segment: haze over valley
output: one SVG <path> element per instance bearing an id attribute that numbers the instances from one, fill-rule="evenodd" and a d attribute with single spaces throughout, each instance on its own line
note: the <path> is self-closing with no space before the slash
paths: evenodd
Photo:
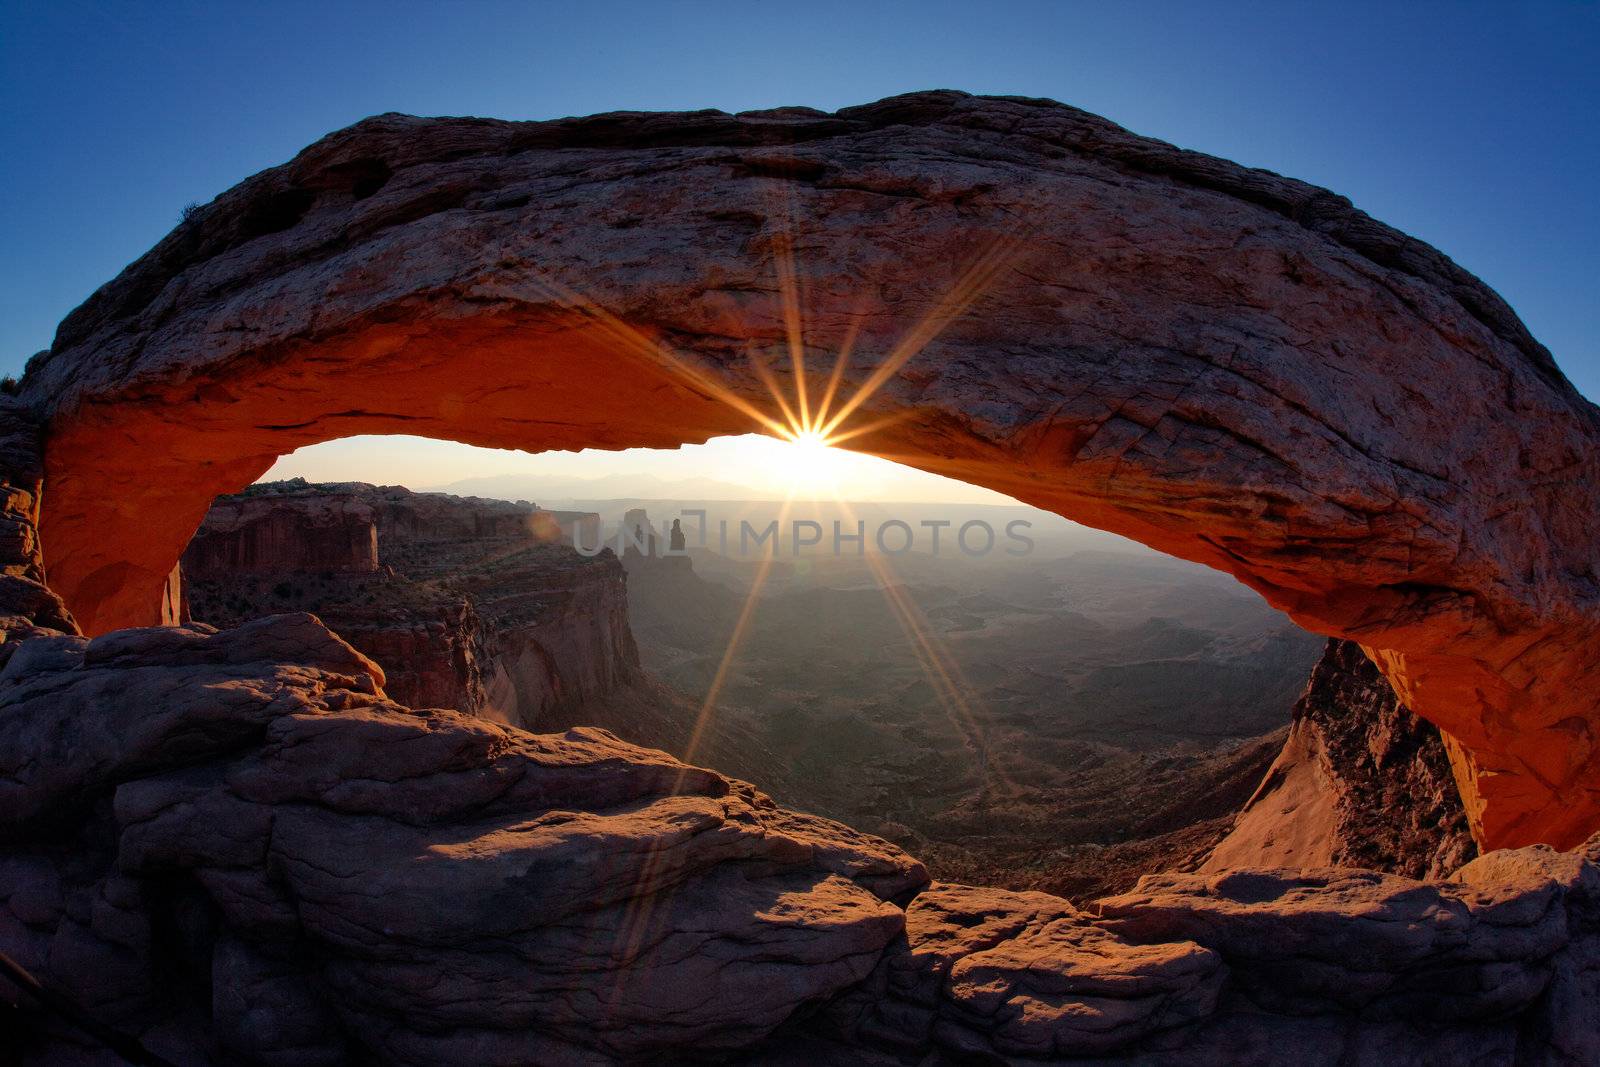
<path id="1" fill-rule="evenodd" d="M 628 566 L 630 615 L 645 669 L 680 693 L 716 693 L 711 716 L 746 730 L 782 759 L 787 773 L 777 798 L 885 836 L 925 858 L 939 877 L 1039 888 L 1074 896 L 1126 887 L 1139 866 L 1126 843 L 1188 830 L 1156 847 L 1163 860 L 1198 858 L 1221 835 L 1281 747 L 1288 713 L 1325 641 L 1305 633 L 1227 576 L 1156 554 L 1056 530 L 1026 556 L 907 553 L 887 561 L 826 554 L 771 562 L 732 560 L 710 549 L 690 549 L 693 573 L 635 561 Z M 753 587 L 760 587 L 733 656 L 727 651 Z M 971 510 L 998 523 L 1013 509 Z"/>
<path id="2" fill-rule="evenodd" d="M 1149 869 L 1204 860 L 1282 747 L 1290 710 L 1323 646 L 1230 577 L 1001 497 L 887 463 L 869 471 L 891 500 L 862 499 L 853 457 L 832 458 L 835 481 L 802 489 L 780 472 L 763 488 L 718 478 L 718 441 L 699 449 L 523 459 L 529 469 L 449 479 L 442 492 L 359 491 L 395 496 L 384 508 L 473 511 L 479 531 L 500 499 L 561 517 L 537 548 L 489 538 L 428 533 L 421 522 L 377 519 L 379 571 L 356 578 L 323 576 L 292 583 L 208 574 L 190 585 L 197 619 L 237 622 L 252 611 L 311 609 L 380 659 L 429 654 L 392 636 L 417 614 L 463 631 L 430 654 L 441 664 L 472 649 L 476 680 L 463 687 L 447 665 L 434 669 L 429 697 L 545 730 L 588 722 L 758 782 L 778 800 L 880 834 L 922 856 L 938 877 L 1049 890 L 1078 899 L 1124 888 Z M 621 557 L 626 582 L 563 593 L 565 607 L 528 608 L 605 560 Z M 314 470 L 344 462 L 325 445 L 283 459 L 278 468 Z M 582 662 L 532 670 L 526 649 L 536 645 Z M 686 559 L 669 558 L 671 520 L 680 520 Z M 540 617 L 513 623 L 497 604 L 522 604 Z M 290 489 L 300 506 L 340 487 Z M 918 488 L 933 489 L 932 500 L 892 499 Z M 418 672 L 385 663 L 395 681 Z M 489 628 L 495 637 L 466 636 L 470 624 Z M 782 458 L 785 444 L 758 446 Z"/>

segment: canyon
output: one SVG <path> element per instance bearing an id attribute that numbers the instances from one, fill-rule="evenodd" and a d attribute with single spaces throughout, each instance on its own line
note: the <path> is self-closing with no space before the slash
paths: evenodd
<path id="1" fill-rule="evenodd" d="M 181 559 L 183 590 L 193 618 L 226 627 L 272 613 L 310 610 L 385 669 L 389 695 L 410 706 L 451 708 L 532 729 L 638 678 L 639 659 L 627 622 L 622 570 L 612 555 L 585 559 L 571 549 L 576 530 L 592 544 L 599 535 L 595 516 L 539 509 L 530 503 L 454 497 L 355 483 L 325 485 L 285 482 L 257 486 L 214 504 Z"/>
<path id="2" fill-rule="evenodd" d="M 0 946 L 61 996 L 180 1062 L 730 1062 L 1587 1063 L 1600 1058 L 1600 807 L 1595 790 L 1600 418 L 1495 293 L 1434 250 L 1373 220 L 1325 190 L 1155 142 L 1058 103 L 935 91 L 844 110 L 601 116 L 538 124 L 383 115 L 337 133 L 195 210 L 169 237 L 74 311 L 1 407 Z M 294 447 L 360 432 L 414 432 L 504 448 L 667 446 L 750 429 L 776 408 L 747 351 L 793 344 L 823 365 L 848 332 L 859 357 L 840 373 L 859 447 L 999 491 L 1232 575 L 1308 629 L 1332 638 L 1268 774 L 1212 858 L 1305 849 L 1332 864 L 1387 862 L 1423 877 L 1343 866 L 1173 870 L 1092 902 L 942 881 L 891 841 L 782 806 L 754 785 L 589 727 L 550 733 L 391 700 L 383 668 L 303 610 L 220 628 L 185 621 L 177 560 L 217 495 L 241 490 Z M 82 1032 L 9 996 L 2 1021 L 28 1027 L 23 1062 L 108 1062 Z M 806 277 L 808 335 L 787 337 L 779 297 L 786 256 Z M 1364 797 L 1418 809 L 1374 828 Z M 365 567 L 367 540 L 331 541 Z"/>
<path id="3" fill-rule="evenodd" d="M 356 483 L 318 484 L 265 483 L 215 502 L 182 559 L 182 590 L 195 620 L 230 628 L 275 613 L 309 611 L 383 668 L 388 696 L 412 707 L 445 707 L 538 731 L 601 724 L 622 738 L 752 777 L 780 802 L 877 834 L 919 855 L 937 878 L 1052 891 L 1081 901 L 1131 888 L 1137 878 L 1205 856 L 1284 745 L 1282 723 L 1320 644 L 1224 577 L 1147 554 L 1052 550 L 1012 565 L 974 565 L 965 558 L 899 557 L 895 590 L 874 590 L 865 560 L 806 560 L 806 578 L 771 578 L 758 594 L 738 581 L 735 561 L 698 548 L 692 555 L 721 580 L 701 577 L 692 558 L 663 555 L 669 539 L 645 508 L 610 505 L 625 551 L 587 558 L 569 547 L 579 521 L 585 545 L 601 540 L 600 516 Z M 1336 690 L 1360 653 L 1313 678 L 1312 692 L 1357 724 L 1398 712 L 1386 683 L 1349 695 Z M 962 692 L 940 692 L 894 604 L 911 605 Z M 1325 865 L 1330 857 L 1311 850 L 1244 848 L 1248 833 L 1236 831 L 1229 849 L 1242 864 Z M 1275 814 L 1278 837 L 1328 839 L 1334 824 L 1329 811 L 1310 805 L 1294 819 Z M 1328 798 L 1350 781 L 1351 752 L 1338 760 L 1294 760 Z M 1399 871 L 1403 855 L 1432 842 L 1425 832 L 1412 849 L 1373 850 L 1363 867 Z M 1419 746 L 1438 765 L 1447 765 L 1436 730 L 1418 725 Z M 1424 826 L 1452 813 L 1464 838 L 1464 820 L 1446 770 L 1453 811 L 1417 808 Z M 1386 818 L 1381 794 L 1352 802 L 1373 823 Z M 732 659 L 723 664 L 747 601 L 755 605 Z"/>
<path id="4" fill-rule="evenodd" d="M 1393 1062 L 1584 1062 L 1597 1052 L 1600 924 L 1600 846 L 1566 854 L 1542 847 L 1491 853 L 1436 881 L 1340 869 L 1160 875 L 1082 910 L 1055 896 L 929 882 L 923 866 L 885 841 L 779 807 L 753 787 L 588 728 L 538 736 L 449 710 L 410 711 L 384 697 L 382 670 L 306 614 L 283 614 L 217 633 L 189 625 L 127 630 L 96 638 L 36 636 L 21 643 L 0 678 L 4 864 L 0 928 L 7 948 L 63 995 L 178 1062 L 341 1063 L 361 1054 L 397 1063 L 692 1062 L 719 1055 L 747 1063 L 1056 1062 L 1068 1058 L 1160 1063 L 1337 1062 L 1351 1055 Z M 77 1034 L 48 1027 L 19 1049 L 28 1062 L 107 1062 Z"/>
<path id="5" fill-rule="evenodd" d="M 1153 555 L 1055 548 L 1012 564 L 907 556 L 896 559 L 894 595 L 873 589 L 866 561 L 808 559 L 805 578 L 768 578 L 723 683 L 714 682 L 751 592 L 734 561 L 704 548 L 689 554 L 720 579 L 701 577 L 692 558 L 667 556 L 666 522 L 652 522 L 647 508 L 611 505 L 614 523 L 592 513 L 547 511 L 528 504 L 350 483 L 320 484 L 265 483 L 215 502 L 182 558 L 182 589 L 194 619 L 229 628 L 278 612 L 310 611 L 384 670 L 389 697 L 413 707 L 444 707 L 537 731 L 600 724 L 622 738 L 757 779 L 780 802 L 881 836 L 921 857 L 935 877 L 1016 889 L 1042 889 L 1081 903 L 1131 888 L 1142 875 L 1178 868 L 1354 866 L 1416 876 L 1445 874 L 1476 855 L 1438 731 L 1409 715 L 1357 647 L 1334 641 L 1313 673 L 1312 652 L 1322 646 L 1223 577 Z M 892 605 L 909 604 L 962 692 L 940 693 Z M 632 536 L 621 554 L 580 555 L 571 543 L 616 542 L 613 526 Z M 1291 732 L 1279 728 L 1300 688 Z"/>
<path id="6" fill-rule="evenodd" d="M 1069 536 L 1058 545 L 1035 526 L 1040 551 L 1027 557 L 986 559 L 906 553 L 887 561 L 829 555 L 734 561 L 710 547 L 690 550 L 690 567 L 627 565 L 630 616 L 646 670 L 679 692 L 718 695 L 706 718 L 714 726 L 735 724 L 781 759 L 786 778 L 758 777 L 782 803 L 819 813 L 886 838 L 920 857 L 936 877 L 1013 888 L 1044 888 L 1081 900 L 1129 888 L 1139 875 L 1162 869 L 1219 838 L 1284 744 L 1283 725 L 1322 644 L 1223 576 L 1124 544 L 1119 551 L 1082 549 L 1098 540 Z M 757 514 L 757 502 L 740 502 L 728 510 Z"/>

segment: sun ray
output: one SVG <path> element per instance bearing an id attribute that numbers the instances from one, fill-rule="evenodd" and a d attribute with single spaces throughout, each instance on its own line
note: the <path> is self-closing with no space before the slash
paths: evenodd
<path id="1" fill-rule="evenodd" d="M 777 552 L 775 545 L 773 550 L 762 557 L 725 649 L 702 704 L 683 756 L 685 763 L 692 760 L 720 695 L 736 655 L 743 642 L 755 613 L 755 609 L 772 568 Z M 791 509 L 794 495 L 791 491 L 779 510 L 778 525 L 780 539 Z"/>
<path id="2" fill-rule="evenodd" d="M 896 373 L 988 291 L 1002 270 L 1015 261 L 1022 248 L 1022 235 L 1013 231 L 993 239 L 842 405 L 834 408 L 862 326 L 861 304 L 853 312 L 816 408 L 812 407 L 805 360 L 805 293 L 795 260 L 796 234 L 791 191 L 784 185 L 772 250 L 793 387 L 792 404 L 758 346 L 746 349 L 750 367 L 771 397 L 777 419 L 743 398 L 663 342 L 649 337 L 574 289 L 547 277 L 533 280 L 556 301 L 583 314 L 622 349 L 659 366 L 680 381 L 743 414 L 776 437 L 810 447 L 827 448 L 894 424 L 910 416 L 909 410 L 846 428 L 845 422 Z M 936 698 L 959 737 L 981 758 L 986 793 L 992 780 L 1004 776 L 992 765 L 986 729 L 974 711 L 975 694 L 888 562 L 877 553 L 865 553 L 879 586 Z M 776 545 L 761 560 L 685 742 L 681 769 L 671 795 L 681 795 L 693 760 L 703 744 L 738 655 L 747 637 L 776 558 Z M 613 937 L 612 952 L 619 965 L 635 959 L 667 918 L 662 893 L 647 893 L 667 859 L 664 840 L 651 845 Z M 621 965 L 610 998 L 614 1005 L 623 995 L 633 969 Z M 788 520 L 795 495 L 792 486 L 778 514 L 779 537 Z M 853 522 L 855 513 L 835 490 L 834 498 Z"/>
<path id="3" fill-rule="evenodd" d="M 909 411 L 901 411 L 855 427 L 847 431 L 827 436 L 818 431 L 818 440 L 828 447 L 835 447 L 849 440 L 904 421 L 913 413 Z"/>
<path id="4" fill-rule="evenodd" d="M 748 350 L 747 357 L 751 366 L 777 406 L 785 421 L 778 431 L 780 437 L 792 438 L 801 424 L 787 400 L 769 365 L 758 349 L 752 347 Z"/>
<path id="5" fill-rule="evenodd" d="M 1025 247 L 1025 233 L 1008 231 L 993 239 L 951 287 L 893 349 L 822 428 L 823 436 L 831 436 L 834 430 L 905 365 L 987 292 L 1002 271 L 1016 262 Z"/>
<path id="6" fill-rule="evenodd" d="M 903 629 L 913 642 L 913 649 L 947 717 L 978 756 L 984 780 L 984 793 L 989 792 L 995 782 L 1009 786 L 1007 778 L 992 758 L 986 725 L 974 707 L 978 699 L 953 658 L 934 634 L 919 606 L 910 597 L 886 560 L 873 554 L 877 561 L 873 568 L 883 587 L 883 594 L 898 616 Z"/>
<path id="7" fill-rule="evenodd" d="M 860 332 L 861 320 L 859 304 L 851 315 L 849 324 L 836 352 L 834 363 L 818 405 L 813 427 L 819 428 L 827 424 L 828 415 Z"/>
<path id="8" fill-rule="evenodd" d="M 552 278 L 536 277 L 530 280 L 554 300 L 587 316 L 599 326 L 603 333 L 625 349 L 667 370 L 691 388 L 704 393 L 747 416 L 770 432 L 780 436 L 785 434 L 787 425 L 761 411 L 685 359 L 665 343 L 651 339 L 584 295 Z"/>
<path id="9" fill-rule="evenodd" d="M 860 330 L 860 315 L 854 315 L 838 350 L 819 405 L 813 415 L 806 368 L 801 284 L 795 264 L 791 212 L 786 206 L 779 212 L 788 228 L 774 237 L 773 251 L 794 389 L 793 404 L 758 349 L 752 346 L 747 353 L 752 369 L 769 394 L 780 417 L 774 418 L 714 379 L 664 342 L 650 338 L 586 296 L 550 277 L 534 277 L 533 283 L 558 302 L 587 316 L 620 347 L 662 367 L 689 387 L 706 394 L 750 418 L 770 434 L 786 440 L 814 439 L 832 445 L 892 424 L 886 420 L 839 432 L 845 421 L 901 369 L 988 291 L 1000 273 L 1017 259 L 1024 246 L 1024 234 L 1014 229 L 992 239 L 957 279 L 836 411 L 833 406 Z"/>
<path id="10" fill-rule="evenodd" d="M 763 557 L 722 654 L 717 669 L 702 701 L 681 757 L 682 766 L 669 795 L 681 794 L 698 749 L 716 709 L 716 705 L 749 628 L 776 555 L 776 544 L 773 551 Z M 665 917 L 656 915 L 659 901 L 642 889 L 654 879 L 664 860 L 665 844 L 656 843 L 643 861 L 629 903 L 619 924 L 612 949 L 613 958 L 620 964 L 638 953 L 654 929 L 659 928 Z M 619 998 L 629 979 L 630 968 L 619 965 L 617 980 L 612 991 L 613 1004 Z M 780 532 L 787 521 L 793 499 L 791 494 L 780 509 L 778 524 Z"/>
<path id="11" fill-rule="evenodd" d="M 799 236 L 796 209 L 792 184 L 787 181 L 770 181 L 765 186 L 769 202 L 767 215 L 776 221 L 778 231 L 770 242 L 779 288 L 780 306 L 795 386 L 795 401 L 798 412 L 797 425 L 803 430 L 811 428 L 810 402 L 805 363 L 804 296 L 802 281 L 798 271 L 795 252 Z"/>
<path id="12" fill-rule="evenodd" d="M 774 258 L 779 277 L 779 283 L 785 329 L 795 387 L 796 404 L 798 408 L 798 425 L 803 429 L 811 429 L 808 389 L 805 370 L 805 345 L 802 318 L 802 299 L 794 256 L 794 240 L 792 231 L 774 242 Z"/>
<path id="13" fill-rule="evenodd" d="M 992 762 L 985 724 L 973 708 L 979 700 L 950 653 L 938 639 L 919 606 L 910 598 L 888 559 L 878 553 L 868 552 L 863 555 L 877 579 L 880 591 L 907 638 L 937 701 L 957 734 L 980 757 L 986 794 L 995 780 L 1010 787 L 1006 775 Z M 850 520 L 855 522 L 855 512 L 841 496 L 835 494 L 835 501 Z"/>

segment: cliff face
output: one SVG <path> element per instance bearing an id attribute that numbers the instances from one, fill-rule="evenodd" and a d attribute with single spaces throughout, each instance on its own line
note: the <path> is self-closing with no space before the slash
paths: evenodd
<path id="1" fill-rule="evenodd" d="M 1202 870 L 1214 871 L 1237 867 L 1353 867 L 1377 869 L 1415 877 L 1443 877 L 1478 854 L 1439 730 L 1406 709 L 1373 663 L 1355 642 L 1330 640 L 1293 712 L 1293 722 L 1284 748 L 1237 819 L 1232 832 L 1217 845 Z"/>
<path id="2" fill-rule="evenodd" d="M 413 613 L 378 610 L 363 612 L 361 604 L 332 605 L 325 614 L 338 625 L 338 633 L 353 632 L 352 644 L 385 668 L 388 689 L 416 707 L 447 707 L 469 712 L 481 712 L 489 703 L 486 672 L 488 658 L 482 624 L 470 599 L 443 593 Z"/>
<path id="3" fill-rule="evenodd" d="M 645 627 L 692 628 L 697 580 L 688 558 L 658 557 L 636 551 L 585 558 L 557 540 L 556 520 L 530 505 L 452 497 L 356 483 L 318 486 L 285 482 L 218 501 L 184 560 L 194 562 L 189 594 L 197 619 L 228 625 L 287 609 L 313 611 L 385 669 L 390 693 L 411 705 L 449 707 L 530 728 L 554 729 L 581 722 L 607 725 L 635 740 L 636 705 L 661 705 L 664 698 L 620 700 L 619 688 L 644 679 L 629 617 L 629 583 Z M 1293 711 L 1293 726 L 1257 789 L 1206 788 L 1207 771 L 1189 768 L 1211 805 L 1205 834 L 1179 833 L 1169 845 L 1208 872 L 1250 866 L 1361 867 L 1414 876 L 1442 876 L 1476 854 L 1439 731 L 1406 710 L 1371 661 L 1351 642 L 1331 641 Z M 1077 857 L 1029 884 L 1080 897 L 1105 889 Z M 625 517 L 625 526 L 666 547 L 663 536 L 640 509 Z M 725 766 L 749 766 L 747 752 L 722 753 Z M 649 737 L 677 752 L 671 736 Z M 366 537 L 372 551 L 348 551 Z M 1249 802 L 1224 830 L 1245 795 Z"/>
<path id="4" fill-rule="evenodd" d="M 488 706 L 508 722 L 542 728 L 553 713 L 578 707 L 640 676 L 638 651 L 627 620 L 626 575 L 610 552 L 587 560 L 565 546 L 546 546 L 516 553 L 458 573 L 456 581 L 476 603 L 484 621 L 486 655 L 492 664 Z"/>
<path id="5" fill-rule="evenodd" d="M 379 569 L 376 520 L 371 505 L 351 494 L 330 494 L 326 496 L 243 496 L 217 501 L 182 556 L 181 566 L 189 580 L 224 579 L 243 574 L 270 574 L 315 571 L 374 573 Z"/>
<path id="6" fill-rule="evenodd" d="M 46 585 L 38 526 L 43 467 L 40 455 L 40 423 L 27 409 L 6 396 L 0 396 L 0 667 L 5 664 L 17 642 L 29 636 L 59 632 L 77 633 L 77 626 L 62 602 Z"/>
<path id="7" fill-rule="evenodd" d="M 638 657 L 627 623 L 624 573 L 610 552 L 587 560 L 565 543 L 573 524 L 593 521 L 589 515 L 542 512 L 531 504 L 455 497 L 354 483 L 320 485 L 292 482 L 257 487 L 217 501 L 184 557 L 192 615 L 202 621 L 231 626 L 261 615 L 292 610 L 312 611 L 364 653 L 385 666 L 390 694 L 412 706 L 449 707 L 525 725 L 597 697 L 638 674 Z"/>

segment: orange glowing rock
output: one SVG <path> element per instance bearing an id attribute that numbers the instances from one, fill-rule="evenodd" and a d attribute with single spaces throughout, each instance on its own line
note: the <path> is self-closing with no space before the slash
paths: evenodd
<path id="1" fill-rule="evenodd" d="M 22 394 L 49 418 L 41 532 L 50 582 L 89 633 L 158 621 L 171 567 L 215 495 L 243 487 L 290 449 L 351 434 L 404 432 L 510 449 L 665 447 L 785 424 L 760 367 L 791 400 L 820 398 L 837 350 L 850 346 L 833 407 L 850 446 L 989 488 L 1233 574 L 1309 629 L 1359 640 L 1410 706 L 1445 730 L 1477 837 L 1486 848 L 1542 841 L 1569 848 L 1600 826 L 1600 575 L 1596 569 L 1600 419 L 1498 296 L 1436 251 L 1373 220 L 1328 191 L 1132 135 L 1102 119 L 1051 102 L 923 93 L 838 112 L 627 114 L 535 124 L 383 115 L 334 134 L 207 204 L 63 322 L 54 348 L 29 367 Z M 809 361 L 806 394 L 794 391 L 796 355 Z"/>

